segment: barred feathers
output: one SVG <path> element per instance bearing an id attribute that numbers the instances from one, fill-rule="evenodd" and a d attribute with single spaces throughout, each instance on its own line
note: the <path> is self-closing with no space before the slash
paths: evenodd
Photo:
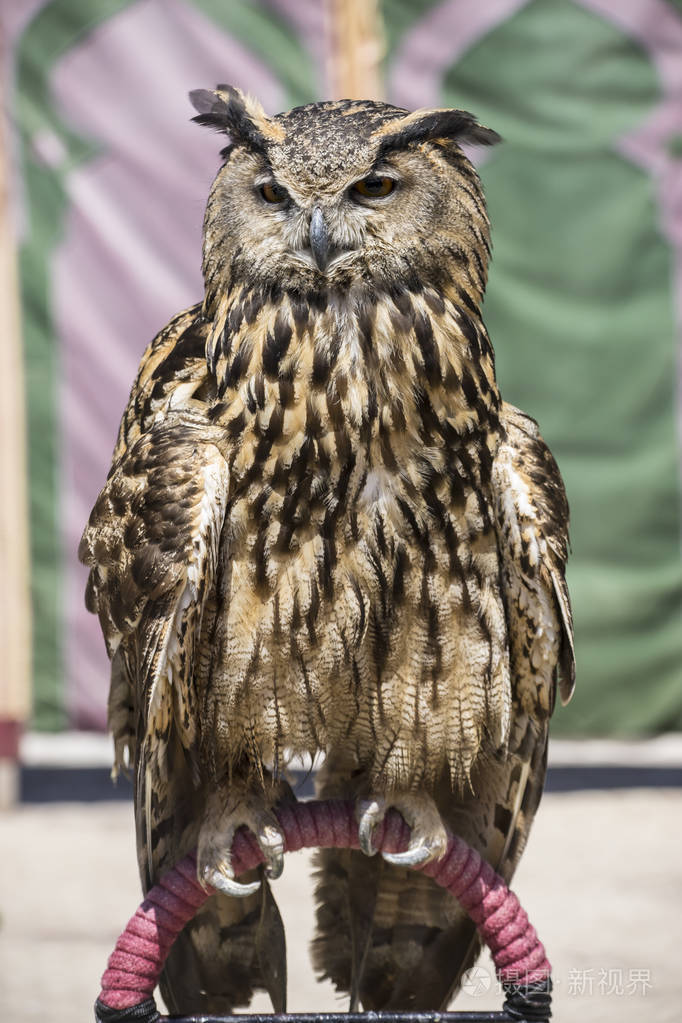
<path id="1" fill-rule="evenodd" d="M 308 105 L 271 118 L 234 88 L 192 94 L 201 122 L 230 135 L 208 202 L 204 228 L 204 301 L 176 316 L 147 349 L 121 423 L 112 468 L 83 536 L 80 555 L 90 568 L 87 605 L 98 614 L 112 661 L 110 716 L 120 766 L 134 766 L 140 870 L 145 888 L 197 840 L 200 829 L 223 826 L 210 810 L 238 784 L 270 804 L 290 756 L 326 754 L 321 792 L 348 797 L 405 793 L 435 804 L 441 816 L 509 879 L 521 852 L 542 790 L 548 727 L 557 679 L 567 700 L 574 678 L 570 606 L 565 584 L 568 511 L 560 474 L 533 421 L 500 399 L 492 350 L 481 315 L 490 252 L 489 227 L 480 183 L 459 142 L 493 143 L 498 137 L 464 111 L 405 111 L 379 103 L 346 101 Z M 354 853 L 327 852 L 319 860 L 316 968 L 368 1008 L 444 1008 L 476 950 L 472 925 L 432 881 Z M 181 937 L 165 973 L 164 990 L 172 1012 L 227 1012 L 264 986 L 280 1011 L 284 1004 L 283 934 L 274 901 L 267 887 L 243 902 L 220 896 Z M 354 188 L 379 174 L 393 183 L 379 202 Z M 312 208 L 324 235 L 324 267 L 312 250 Z"/>

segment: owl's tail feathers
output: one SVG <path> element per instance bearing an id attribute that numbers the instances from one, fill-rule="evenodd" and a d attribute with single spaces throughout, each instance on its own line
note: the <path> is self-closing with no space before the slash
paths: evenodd
<path id="1" fill-rule="evenodd" d="M 425 874 L 385 861 L 382 856 L 367 856 L 362 851 L 330 848 L 316 853 L 317 933 L 312 945 L 313 964 L 320 978 L 330 979 L 339 991 L 349 992 L 351 1011 L 362 1005 L 366 1011 L 441 1010 L 448 1006 L 463 973 L 475 960 L 481 950 L 475 926 L 455 898 Z M 316 778 L 319 797 L 357 800 L 367 780 L 339 755 L 330 754 Z M 449 803 L 453 796 L 448 786 Z"/>
<path id="2" fill-rule="evenodd" d="M 338 990 L 351 993 L 350 1010 L 355 1011 L 360 1003 L 367 1011 L 440 1010 L 446 1008 L 458 985 L 462 974 L 475 960 L 481 950 L 474 925 L 455 899 L 425 875 L 386 863 L 381 857 L 369 858 L 359 851 L 328 849 L 317 854 L 317 934 L 312 947 L 313 963 L 320 976 L 330 979 Z"/>
<path id="3" fill-rule="evenodd" d="M 178 1015 L 231 1014 L 235 1007 L 248 1005 L 256 988 L 268 991 L 275 1013 L 286 1012 L 286 948 L 283 922 L 263 868 L 259 867 L 239 879 L 244 881 L 261 880 L 261 887 L 254 895 L 237 899 L 217 893 L 209 899 L 180 934 L 171 949 L 160 982 L 161 993 L 170 1013 Z"/>

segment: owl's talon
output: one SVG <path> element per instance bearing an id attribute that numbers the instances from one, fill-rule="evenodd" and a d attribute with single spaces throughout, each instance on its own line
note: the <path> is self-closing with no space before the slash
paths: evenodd
<path id="1" fill-rule="evenodd" d="M 382 853 L 383 859 L 388 862 L 396 866 L 403 866 L 414 867 L 422 864 L 432 858 L 432 852 L 426 845 L 420 844 L 399 853 Z"/>
<path id="2" fill-rule="evenodd" d="M 266 823 L 256 834 L 257 840 L 265 859 L 267 877 L 271 880 L 275 880 L 282 875 L 284 867 L 284 837 L 279 828 Z"/>
<path id="3" fill-rule="evenodd" d="M 360 848 L 365 855 L 370 857 L 376 855 L 377 851 L 373 846 L 372 840 L 375 828 L 382 821 L 386 811 L 386 804 L 382 799 L 360 800 L 357 805 L 356 812 L 358 819 L 358 832 Z"/>
<path id="4" fill-rule="evenodd" d="M 377 853 L 372 844 L 374 829 L 381 823 L 390 806 L 399 811 L 411 829 L 410 841 L 407 849 L 400 853 L 382 853 L 383 859 L 394 866 L 413 867 L 442 858 L 447 848 L 447 835 L 437 808 L 432 798 L 423 793 L 418 794 L 408 793 L 391 793 L 388 797 L 375 797 L 358 801 L 356 808 L 360 849 L 369 856 Z"/>
<path id="5" fill-rule="evenodd" d="M 284 864 L 284 836 L 264 794 L 251 790 L 246 783 L 234 783 L 228 792 L 217 790 L 207 802 L 203 824 L 199 832 L 197 862 L 197 875 L 201 884 L 208 884 L 229 895 L 243 898 L 254 894 L 260 886 L 260 882 L 241 883 L 235 880 L 231 856 L 231 851 L 236 832 L 241 827 L 247 827 L 253 834 L 263 855 L 267 878 L 275 879 L 282 875 Z"/>
<path id="6" fill-rule="evenodd" d="M 203 876 L 204 883 L 232 897 L 241 898 L 245 898 L 256 893 L 261 885 L 260 881 L 249 883 L 241 883 L 227 876 L 224 872 L 217 870 L 205 869 Z"/>

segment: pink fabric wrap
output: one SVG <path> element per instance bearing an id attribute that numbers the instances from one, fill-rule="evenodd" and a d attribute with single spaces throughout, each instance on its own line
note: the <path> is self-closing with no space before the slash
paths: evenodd
<path id="1" fill-rule="evenodd" d="M 483 941 L 490 947 L 500 981 L 527 984 L 547 979 L 552 972 L 545 951 L 516 897 L 486 861 L 460 838 L 450 835 L 447 852 L 442 859 L 419 868 L 457 898 L 476 925 Z M 192 853 L 164 875 L 149 892 L 118 940 L 102 979 L 100 1001 L 111 1008 L 125 1009 L 151 999 L 169 950 L 180 931 L 213 892 L 202 887 L 196 877 L 196 859 Z M 329 800 L 288 804 L 275 810 L 285 837 L 286 852 L 308 847 L 359 848 L 358 831 L 353 802 Z M 383 852 L 402 852 L 409 842 L 409 828 L 398 813 L 392 810 L 374 833 L 374 847 Z M 234 840 L 232 854 L 235 877 L 256 866 L 263 858 L 254 836 L 241 828 Z"/>

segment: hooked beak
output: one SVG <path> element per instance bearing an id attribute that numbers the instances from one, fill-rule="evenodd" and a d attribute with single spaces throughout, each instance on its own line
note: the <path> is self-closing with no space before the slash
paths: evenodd
<path id="1" fill-rule="evenodd" d="M 330 253 L 328 229 L 320 206 L 315 206 L 312 212 L 309 231 L 309 235 L 310 245 L 316 264 L 320 271 L 324 272 L 328 266 Z"/>

